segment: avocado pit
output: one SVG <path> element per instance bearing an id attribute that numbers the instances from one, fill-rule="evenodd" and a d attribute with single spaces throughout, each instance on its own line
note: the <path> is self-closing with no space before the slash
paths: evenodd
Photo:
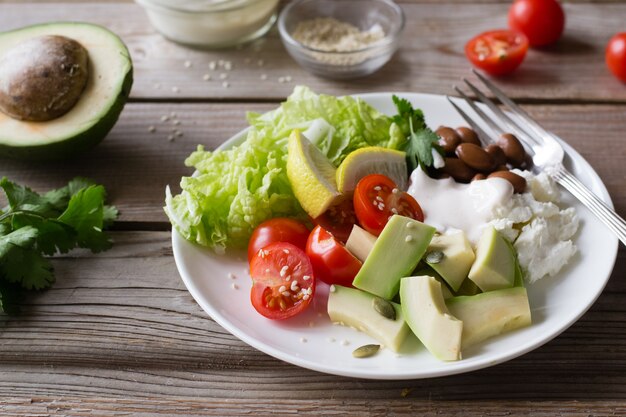
<path id="1" fill-rule="evenodd" d="M 26 40 L 9 49 L 0 59 L 0 111 L 15 119 L 27 121 L 42 122 L 58 118 L 73 108 L 80 99 L 88 80 L 88 52 L 80 43 L 64 36 L 54 35 L 46 35 Z"/>

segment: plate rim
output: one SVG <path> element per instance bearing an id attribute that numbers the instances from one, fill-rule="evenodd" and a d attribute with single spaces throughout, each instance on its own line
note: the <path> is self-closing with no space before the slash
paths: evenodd
<path id="1" fill-rule="evenodd" d="M 449 363 L 456 364 L 464 362 L 463 366 L 457 366 L 446 369 L 446 367 L 421 373 L 383 374 L 368 373 L 368 369 L 339 369 L 329 366 L 294 355 L 286 354 L 275 348 L 248 335 L 221 315 L 201 294 L 185 265 L 181 259 L 180 244 L 191 244 L 195 246 L 199 246 L 187 241 L 172 227 L 172 246 L 175 263 L 180 276 L 185 286 L 196 302 L 211 318 L 224 329 L 248 345 L 275 358 L 297 366 L 329 374 L 348 377 L 381 380 L 397 380 L 422 379 L 461 374 L 497 365 L 519 357 L 546 344 L 567 330 L 583 316 L 595 303 L 604 290 L 613 272 L 619 248 L 619 240 L 612 234 L 612 241 L 607 245 L 612 249 L 610 265 L 607 276 L 603 278 L 603 282 L 600 289 L 587 306 L 569 319 L 559 330 L 555 331 L 547 337 L 536 337 L 531 339 L 512 352 L 498 355 L 495 359 L 489 360 L 485 359 L 474 361 L 470 359 Z M 573 154 L 577 159 L 576 163 L 582 167 L 600 188 L 602 200 L 613 209 L 613 203 L 605 184 L 595 170 L 584 157 L 563 140 L 557 137 L 563 146 L 570 159 Z M 374 92 L 372 93 L 353 94 L 349 96 L 362 98 L 366 101 L 390 98 L 393 94 L 407 98 L 413 102 L 420 97 L 424 97 L 439 100 L 446 96 L 439 94 L 407 92 Z M 224 150 L 237 145 L 245 140 L 246 134 L 250 126 L 236 133 L 216 148 L 216 150 Z"/>

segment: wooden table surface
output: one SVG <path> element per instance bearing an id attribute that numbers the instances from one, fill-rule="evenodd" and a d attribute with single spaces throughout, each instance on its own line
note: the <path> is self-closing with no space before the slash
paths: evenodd
<path id="1" fill-rule="evenodd" d="M 281 362 L 246 345 L 213 322 L 194 301 L 181 281 L 172 256 L 170 226 L 162 210 L 165 185 L 177 186 L 181 176 L 191 173 L 182 162 L 199 142 L 213 148 L 246 126 L 244 112 L 272 110 L 298 84 L 307 84 L 320 93 L 342 94 L 378 91 L 450 93 L 452 85 L 469 70 L 461 49 L 469 36 L 487 29 L 506 26 L 507 1 L 401 1 L 408 20 L 400 50 L 388 65 L 373 76 L 348 82 L 327 81 L 307 74 L 287 56 L 274 30 L 262 41 L 239 49 L 209 52 L 191 50 L 166 41 L 152 29 L 140 7 L 131 2 L 36 3 L 0 1 L 0 31 L 34 23 L 58 20 L 80 20 L 103 24 L 119 34 L 129 47 L 135 66 L 135 82 L 130 100 L 115 128 L 101 145 L 73 161 L 35 163 L 0 160 L 0 174 L 44 192 L 79 174 L 103 183 L 121 214 L 111 233 L 115 242 L 113 249 L 99 255 L 78 251 L 53 259 L 57 281 L 52 289 L 27 297 L 19 317 L 0 317 L 0 415 L 59 415 L 301 415 L 544 416 L 626 416 L 626 252 L 622 246 L 610 283 L 592 308 L 572 327 L 539 349 L 501 365 L 461 375 L 412 381 L 373 381 L 326 375 Z M 619 214 L 626 215 L 626 86 L 609 75 L 602 60 L 605 43 L 614 32 L 626 30 L 626 2 L 579 1 L 566 3 L 567 29 L 564 38 L 553 48 L 532 51 L 517 74 L 497 82 L 534 116 L 576 148 L 598 172 L 608 188 Z M 229 88 L 223 87 L 217 71 L 208 70 L 209 61 L 230 60 L 235 68 L 228 72 Z M 184 136 L 168 142 L 172 125 L 159 119 L 175 111 Z M 278 78 L 288 76 L 293 81 L 279 84 Z M 212 73 L 212 81 L 202 81 L 205 73 Z"/>

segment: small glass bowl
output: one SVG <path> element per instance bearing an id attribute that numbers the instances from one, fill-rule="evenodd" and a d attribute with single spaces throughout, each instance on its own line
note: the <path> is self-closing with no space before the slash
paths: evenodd
<path id="1" fill-rule="evenodd" d="M 282 11 L 278 20 L 278 27 L 282 41 L 289 54 L 303 67 L 312 73 L 324 77 L 336 79 L 344 79 L 364 76 L 373 73 L 387 63 L 398 48 L 400 39 L 405 23 L 405 17 L 401 8 L 390 0 L 295 0 L 287 5 Z M 362 31 L 366 31 L 377 25 L 381 27 L 385 34 L 383 39 L 361 49 L 350 51 L 329 51 L 317 49 L 306 46 L 294 39 L 292 35 L 300 22 L 321 17 L 331 17 L 358 27 Z"/>
<path id="2" fill-rule="evenodd" d="M 199 48 L 220 48 L 234 46 L 257 38 L 265 34 L 271 27 L 276 19 L 276 10 L 280 0 L 134 0 L 139 4 L 144 7 L 152 24 L 162 35 L 171 40 L 189 46 Z"/>

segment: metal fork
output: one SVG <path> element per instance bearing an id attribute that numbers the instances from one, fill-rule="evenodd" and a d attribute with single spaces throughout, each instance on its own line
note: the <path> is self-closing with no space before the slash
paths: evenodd
<path id="1" fill-rule="evenodd" d="M 547 131 L 542 127 L 492 83 L 475 70 L 473 72 L 491 92 L 507 107 L 508 111 L 517 117 L 511 117 L 464 77 L 463 80 L 480 101 L 491 110 L 490 114 L 484 111 L 460 89 L 454 86 L 456 90 L 493 134 L 489 134 L 448 96 L 445 97 L 476 132 L 483 143 L 493 143 L 494 134 L 499 136 L 505 133 L 513 133 L 533 156 L 534 170 L 547 172 L 555 181 L 566 189 L 580 201 L 619 238 L 622 243 L 626 246 L 626 221 L 591 191 L 570 172 L 563 166 L 564 149 L 551 132 Z"/>

